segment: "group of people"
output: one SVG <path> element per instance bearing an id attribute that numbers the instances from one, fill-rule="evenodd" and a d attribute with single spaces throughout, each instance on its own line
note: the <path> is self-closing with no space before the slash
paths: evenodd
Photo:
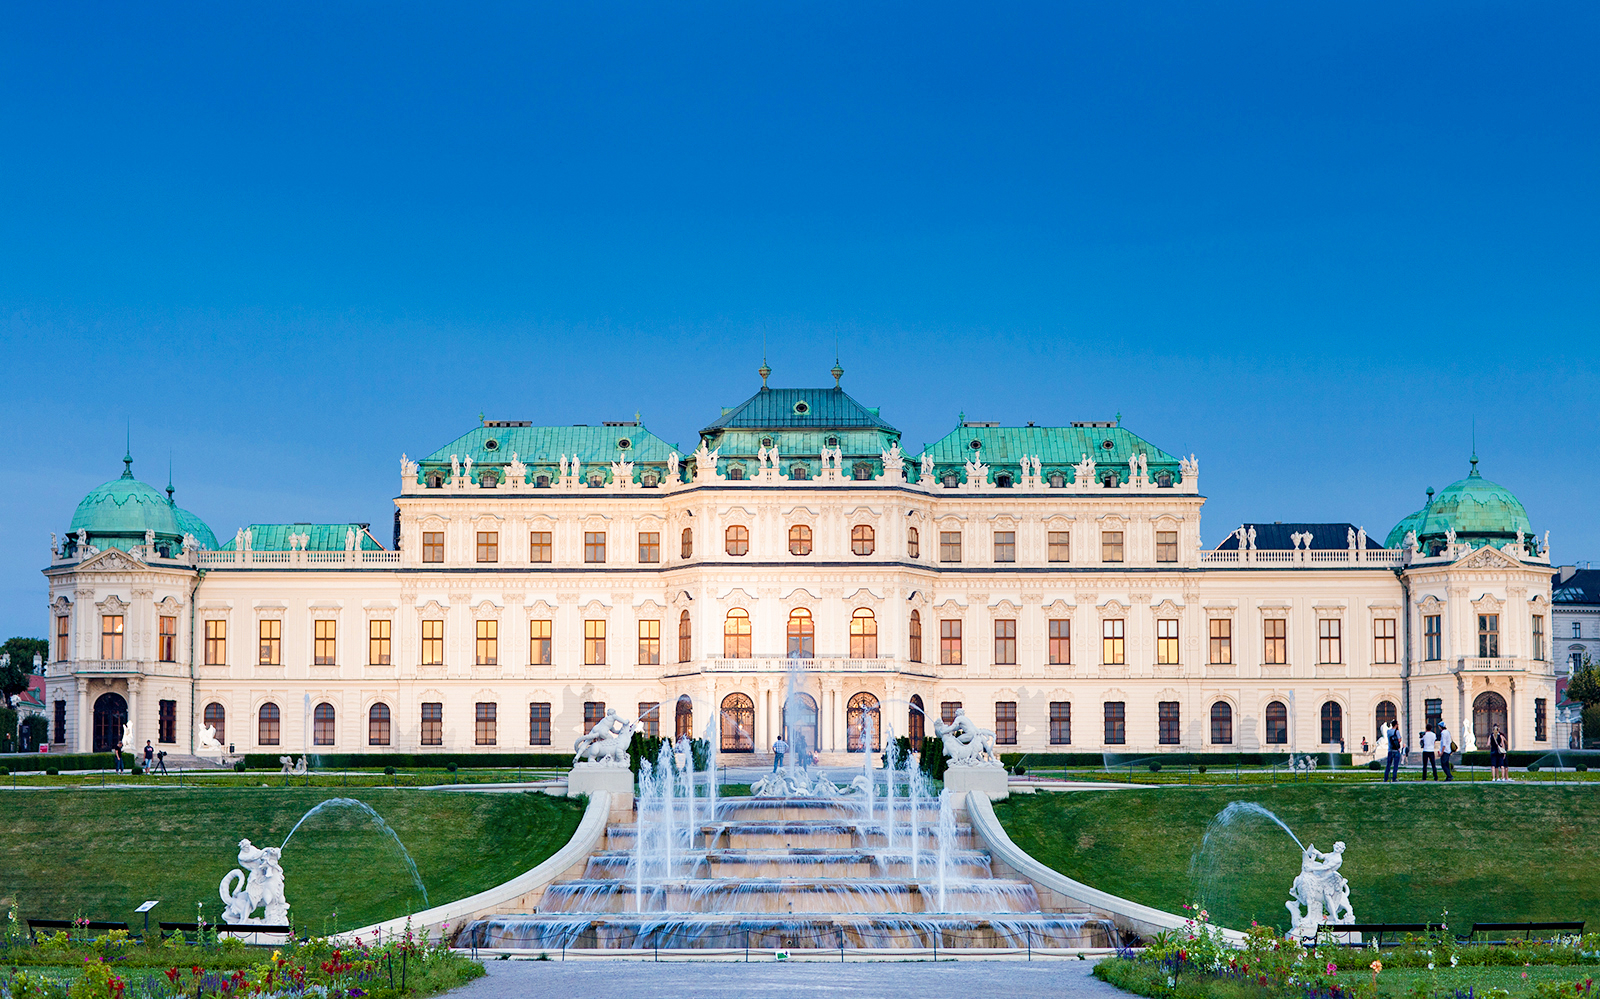
<path id="1" fill-rule="evenodd" d="M 157 752 L 148 739 L 142 752 L 144 764 L 144 773 L 167 773 L 165 759 L 166 755 L 165 751 Z M 119 774 L 124 772 L 124 766 L 122 757 L 124 750 L 124 743 L 120 739 L 115 743 L 113 754 L 114 758 L 115 770 Z"/>
<path id="2" fill-rule="evenodd" d="M 798 764 L 802 771 L 808 771 L 809 765 L 815 761 L 814 756 L 808 749 L 803 738 L 797 736 L 792 744 L 780 735 L 772 744 L 774 756 L 773 772 L 775 773 L 784 766 L 786 757 L 790 753 L 794 753 L 794 762 Z"/>
<path id="3" fill-rule="evenodd" d="M 1459 747 L 1443 720 L 1431 724 L 1419 734 L 1422 757 L 1422 780 L 1431 779 L 1440 780 L 1441 767 L 1444 781 L 1453 781 L 1452 754 L 1459 751 Z M 1409 746 L 1392 723 L 1385 723 L 1380 732 L 1377 752 L 1385 755 L 1384 782 L 1397 782 L 1399 770 L 1409 756 Z M 1494 725 L 1491 733 L 1489 752 L 1494 781 L 1510 781 L 1507 759 L 1509 746 L 1508 738 L 1499 725 Z M 1368 748 L 1363 738 L 1363 751 Z"/>

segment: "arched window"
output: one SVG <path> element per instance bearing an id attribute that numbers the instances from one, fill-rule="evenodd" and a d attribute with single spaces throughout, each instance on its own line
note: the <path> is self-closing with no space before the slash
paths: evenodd
<path id="1" fill-rule="evenodd" d="M 693 551 L 692 528 L 684 528 L 681 533 L 680 556 L 683 559 L 688 559 L 692 557 Z"/>
<path id="2" fill-rule="evenodd" d="M 1337 702 L 1327 701 L 1322 706 L 1320 711 L 1321 731 L 1321 743 L 1326 744 L 1338 744 L 1343 741 L 1342 726 L 1342 708 Z"/>
<path id="3" fill-rule="evenodd" d="M 727 554 L 731 556 L 743 556 L 749 552 L 749 533 L 748 528 L 738 525 L 727 527 L 725 534 L 726 545 L 725 546 Z"/>
<path id="4" fill-rule="evenodd" d="M 925 736 L 925 714 L 923 702 L 920 695 L 912 695 L 909 703 L 907 732 L 912 751 L 919 752 Z"/>
<path id="5" fill-rule="evenodd" d="M 737 659 L 746 659 L 751 657 L 751 623 L 748 613 L 742 609 L 736 608 L 729 611 L 725 621 L 724 636 L 724 658 Z"/>
<path id="6" fill-rule="evenodd" d="M 1286 745 L 1288 741 L 1288 716 L 1286 706 L 1280 701 L 1273 701 L 1267 706 L 1265 714 L 1266 726 L 1266 744 L 1271 745 Z"/>
<path id="7" fill-rule="evenodd" d="M 681 695 L 676 703 L 675 710 L 674 738 L 693 738 L 693 701 L 688 695 Z"/>
<path id="8" fill-rule="evenodd" d="M 852 696 L 847 703 L 847 751 L 858 752 L 868 749 L 875 751 L 879 750 L 882 727 L 877 697 L 869 693 L 861 692 Z"/>
<path id="9" fill-rule="evenodd" d="M 1211 711 L 1211 742 L 1215 745 L 1231 745 L 1233 741 L 1233 714 L 1231 706 L 1227 703 L 1219 701 L 1213 704 Z"/>
<path id="10" fill-rule="evenodd" d="M 681 664 L 692 660 L 691 619 L 688 609 L 680 613 L 678 632 L 678 660 Z"/>
<path id="11" fill-rule="evenodd" d="M 852 528 L 851 537 L 851 545 L 853 553 L 859 556 L 871 555 L 875 547 L 875 534 L 873 528 L 868 525 L 857 525 Z"/>
<path id="12" fill-rule="evenodd" d="M 1173 477 L 1171 472 L 1166 471 L 1162 471 L 1155 476 L 1157 488 L 1171 488 L 1173 484 Z"/>
<path id="13" fill-rule="evenodd" d="M 858 608 L 853 613 L 850 626 L 850 659 L 877 659 L 877 625 L 873 612 L 866 608 Z"/>
<path id="14" fill-rule="evenodd" d="M 862 462 L 853 464 L 852 473 L 853 479 L 857 481 L 867 481 L 872 479 L 872 468 L 869 463 Z"/>
<path id="15" fill-rule="evenodd" d="M 920 538 L 918 529 L 914 527 L 909 527 L 907 537 L 907 555 L 911 558 L 916 558 L 920 557 Z"/>
<path id="16" fill-rule="evenodd" d="M 792 555 L 801 556 L 809 555 L 813 549 L 813 538 L 811 526 L 803 525 L 793 525 L 789 530 L 789 550 Z"/>
<path id="17" fill-rule="evenodd" d="M 279 744 L 280 734 L 280 709 L 275 703 L 267 702 L 260 707 L 258 714 L 258 744 L 264 746 L 275 746 Z"/>
<path id="18" fill-rule="evenodd" d="M 721 748 L 721 752 L 754 752 L 754 703 L 746 694 L 736 692 L 728 694 L 722 701 L 720 718 Z"/>
<path id="19" fill-rule="evenodd" d="M 910 615 L 908 641 L 908 656 L 910 662 L 922 663 L 922 623 L 919 611 L 913 610 Z"/>
<path id="20" fill-rule="evenodd" d="M 386 746 L 391 744 L 391 714 L 388 704 L 380 702 L 372 705 L 369 711 L 369 746 Z"/>
<path id="21" fill-rule="evenodd" d="M 1392 726 L 1397 726 L 1397 708 L 1393 701 L 1384 700 L 1377 705 L 1375 713 L 1375 738 L 1381 736 L 1385 724 Z M 1387 751 L 1385 746 L 1382 751 Z"/>
<path id="22" fill-rule="evenodd" d="M 313 744 L 320 746 L 329 746 L 334 745 L 335 730 L 335 711 L 332 705 L 326 702 L 321 702 L 315 708 L 313 714 Z"/>
<path id="23" fill-rule="evenodd" d="M 547 474 L 540 474 L 535 476 L 534 483 L 538 488 L 548 488 L 550 485 L 550 476 Z"/>
<path id="24" fill-rule="evenodd" d="M 220 744 L 226 744 L 226 727 L 225 723 L 226 717 L 224 706 L 216 702 L 206 704 L 203 714 L 203 724 L 216 730 L 213 737 Z"/>
<path id="25" fill-rule="evenodd" d="M 814 657 L 814 623 L 810 611 L 802 607 L 791 611 L 786 628 L 787 642 L 787 657 L 793 659 L 810 659 Z"/>
<path id="26" fill-rule="evenodd" d="M 957 473 L 953 472 L 946 472 L 942 479 L 942 484 L 944 488 L 955 489 L 959 484 L 959 477 Z"/>
<path id="27" fill-rule="evenodd" d="M 818 707 L 814 698 L 803 692 L 794 692 L 785 701 L 783 724 L 784 735 L 796 760 L 805 759 L 804 754 L 817 749 L 817 729 Z"/>
<path id="28" fill-rule="evenodd" d="M 658 474 L 654 471 L 646 471 L 641 477 L 641 485 L 645 488 L 657 488 L 659 481 Z"/>

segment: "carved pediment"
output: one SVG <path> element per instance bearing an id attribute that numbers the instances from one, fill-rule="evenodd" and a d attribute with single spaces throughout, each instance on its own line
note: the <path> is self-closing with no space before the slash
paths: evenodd
<path id="1" fill-rule="evenodd" d="M 139 564 L 130 556 L 116 549 L 108 549 L 81 562 L 78 567 L 78 572 L 91 571 L 128 571 L 138 568 Z"/>
<path id="2" fill-rule="evenodd" d="M 1451 568 L 1468 569 L 1501 569 L 1520 568 L 1522 564 L 1512 557 L 1491 547 L 1485 546 L 1457 561 Z"/>

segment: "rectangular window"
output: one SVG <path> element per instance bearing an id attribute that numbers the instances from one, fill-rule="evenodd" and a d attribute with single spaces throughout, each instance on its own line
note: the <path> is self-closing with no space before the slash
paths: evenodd
<path id="1" fill-rule="evenodd" d="M 437 746 L 442 745 L 442 702 L 423 702 L 420 707 L 420 740 L 422 746 Z"/>
<path id="2" fill-rule="evenodd" d="M 1534 741 L 1543 742 L 1547 741 L 1547 700 L 1543 698 L 1535 698 L 1534 729 Z"/>
<path id="3" fill-rule="evenodd" d="M 494 620 L 480 620 L 476 622 L 475 663 L 480 666 L 492 666 L 498 664 L 498 622 Z"/>
<path id="4" fill-rule="evenodd" d="M 1180 715 L 1179 702 L 1171 701 L 1160 701 L 1158 705 L 1158 740 L 1161 745 L 1177 745 L 1180 740 Z"/>
<path id="5" fill-rule="evenodd" d="M 1210 636 L 1209 643 L 1209 661 L 1213 664 L 1224 665 L 1232 663 L 1231 632 L 1232 619 L 1209 619 Z"/>
<path id="6" fill-rule="evenodd" d="M 1435 728 L 1442 723 L 1442 698 L 1427 698 L 1425 702 L 1425 726 L 1429 728 Z"/>
<path id="7" fill-rule="evenodd" d="M 374 619 L 369 622 L 369 664 L 377 666 L 391 665 L 392 620 L 387 619 Z"/>
<path id="8" fill-rule="evenodd" d="M 940 622 L 941 664 L 962 664 L 962 621 L 958 619 L 942 619 Z"/>
<path id="9" fill-rule="evenodd" d="M 585 532 L 584 537 L 584 563 L 606 563 L 606 532 Z"/>
<path id="10" fill-rule="evenodd" d="M 477 702 L 475 706 L 475 744 L 482 746 L 496 746 L 497 736 L 497 702 Z"/>
<path id="11" fill-rule="evenodd" d="M 1070 532 L 1064 531 L 1050 531 L 1048 535 L 1048 550 L 1047 557 L 1049 562 L 1071 562 Z"/>
<path id="12" fill-rule="evenodd" d="M 53 743 L 58 744 L 66 744 L 66 719 L 67 701 L 57 699 L 54 703 L 54 722 Z"/>
<path id="13" fill-rule="evenodd" d="M 530 724 L 529 733 L 529 746 L 547 746 L 551 744 L 551 705 L 547 702 L 535 702 L 530 704 L 529 720 Z"/>
<path id="14" fill-rule="evenodd" d="M 1276 618 L 1269 618 L 1263 620 L 1264 640 L 1263 660 L 1265 664 L 1281 665 L 1287 664 L 1286 619 Z"/>
<path id="15" fill-rule="evenodd" d="M 683 664 L 692 660 L 692 627 L 689 613 L 685 611 L 680 616 L 678 630 L 678 661 Z"/>
<path id="16" fill-rule="evenodd" d="M 261 619 L 258 624 L 258 665 L 281 665 L 281 619 Z"/>
<path id="17" fill-rule="evenodd" d="M 159 620 L 158 641 L 157 651 L 159 660 L 165 662 L 177 662 L 177 618 L 173 616 L 161 616 Z"/>
<path id="18" fill-rule="evenodd" d="M 1499 639 L 1498 614 L 1479 614 L 1478 619 L 1478 637 L 1479 657 L 1486 658 L 1493 658 L 1500 656 L 1499 645 Z"/>
<path id="19" fill-rule="evenodd" d="M 226 661 L 226 648 L 227 624 L 225 620 L 209 619 L 204 622 L 205 646 L 205 665 L 224 665 Z"/>
<path id="20" fill-rule="evenodd" d="M 427 563 L 444 563 L 444 532 L 422 532 L 422 562 Z"/>
<path id="21" fill-rule="evenodd" d="M 56 628 L 55 635 L 56 641 L 55 645 L 56 651 L 55 657 L 56 661 L 67 661 L 70 657 L 70 635 L 69 618 L 65 615 L 55 617 Z"/>
<path id="22" fill-rule="evenodd" d="M 443 665 L 444 637 L 444 621 L 440 619 L 430 619 L 421 621 L 421 649 L 420 664 L 426 666 Z"/>
<path id="23" fill-rule="evenodd" d="M 994 665 L 1009 665 L 1016 664 L 1017 640 L 1016 623 L 1015 619 L 995 619 L 994 624 Z"/>
<path id="24" fill-rule="evenodd" d="M 1050 728 L 1049 737 L 1051 745 L 1066 745 L 1071 744 L 1071 702 L 1050 702 L 1049 709 L 1049 720 Z"/>
<path id="25" fill-rule="evenodd" d="M 124 644 L 124 617 L 120 615 L 102 615 L 102 660 L 119 660 L 123 658 Z"/>
<path id="26" fill-rule="evenodd" d="M 920 536 L 919 532 L 915 527 L 908 528 L 907 541 L 907 551 L 908 557 L 915 559 L 920 557 Z"/>
<path id="27" fill-rule="evenodd" d="M 160 699 L 158 703 L 158 742 L 165 744 L 176 744 L 177 710 L 177 700 Z"/>
<path id="28" fill-rule="evenodd" d="M 596 724 L 604 718 L 606 709 L 605 701 L 584 702 L 583 713 L 584 719 L 583 724 L 585 732 L 589 731 Z"/>
<path id="29" fill-rule="evenodd" d="M 314 621 L 314 665 L 336 665 L 336 621 L 329 619 L 319 619 Z"/>
<path id="30" fill-rule="evenodd" d="M 654 739 L 659 737 L 660 702 L 639 702 L 638 707 L 638 730 L 646 739 Z"/>
<path id="31" fill-rule="evenodd" d="M 993 537 L 994 561 L 998 563 L 1016 562 L 1016 547 L 1015 532 L 995 532 Z"/>
<path id="32" fill-rule="evenodd" d="M 542 531 L 530 532 L 530 563 L 549 563 L 553 561 L 553 551 L 552 532 Z"/>
<path id="33" fill-rule="evenodd" d="M 945 724 L 949 724 L 953 722 L 957 712 L 961 710 L 964 702 L 954 701 L 946 701 L 941 703 L 940 713 L 941 719 Z"/>
<path id="34" fill-rule="evenodd" d="M 1540 661 L 1545 660 L 1545 619 L 1543 615 L 1533 615 L 1532 624 L 1533 659 Z"/>
<path id="35" fill-rule="evenodd" d="M 1178 619 L 1157 619 L 1157 663 L 1170 665 L 1180 663 L 1179 623 Z"/>
<path id="36" fill-rule="evenodd" d="M 1156 531 L 1156 562 L 1161 563 L 1176 563 L 1178 559 L 1178 536 L 1176 531 Z"/>
<path id="37" fill-rule="evenodd" d="M 1124 532 L 1118 531 L 1102 531 L 1102 563 L 1120 563 L 1124 561 Z"/>
<path id="38" fill-rule="evenodd" d="M 1017 745 L 1017 738 L 1016 701 L 995 702 L 995 745 Z"/>
<path id="39" fill-rule="evenodd" d="M 1442 648 L 1442 615 L 1429 615 L 1424 617 L 1425 657 L 1427 661 L 1438 661 L 1443 659 Z"/>
<path id="40" fill-rule="evenodd" d="M 476 562 L 481 563 L 496 563 L 498 559 L 498 532 L 492 532 L 478 531 L 476 535 Z"/>
<path id="41" fill-rule="evenodd" d="M 606 620 L 586 620 L 584 625 L 585 629 L 584 650 L 584 665 L 602 665 L 606 663 Z"/>
<path id="42" fill-rule="evenodd" d="M 1374 663 L 1391 664 L 1397 663 L 1396 618 L 1379 618 L 1374 621 L 1375 646 L 1374 651 Z"/>
<path id="43" fill-rule="evenodd" d="M 1104 742 L 1108 745 L 1121 745 L 1126 743 L 1126 725 L 1125 702 L 1104 702 Z"/>
<path id="44" fill-rule="evenodd" d="M 638 537 L 638 562 L 643 563 L 659 563 L 661 559 L 660 554 L 661 548 L 659 532 L 639 532 Z"/>
<path id="45" fill-rule="evenodd" d="M 1051 619 L 1049 623 L 1049 663 L 1055 665 L 1071 664 L 1071 621 L 1067 619 Z"/>
<path id="46" fill-rule="evenodd" d="M 961 545 L 962 538 L 959 531 L 948 532 L 942 531 L 940 535 L 940 561 L 947 563 L 960 563 L 962 558 Z"/>
<path id="47" fill-rule="evenodd" d="M 530 620 L 530 665 L 548 666 L 552 664 L 552 621 L 545 619 Z"/>
<path id="48" fill-rule="evenodd" d="M 1342 663 L 1342 620 L 1335 618 L 1323 618 L 1318 621 L 1319 634 L 1318 649 L 1319 663 L 1328 664 Z"/>
<path id="49" fill-rule="evenodd" d="M 659 665 L 661 653 L 660 620 L 638 620 L 638 663 L 642 665 Z"/>
<path id="50" fill-rule="evenodd" d="M 1108 665 L 1120 665 L 1125 663 L 1125 636 L 1123 619 L 1108 619 L 1103 621 L 1102 663 Z"/>

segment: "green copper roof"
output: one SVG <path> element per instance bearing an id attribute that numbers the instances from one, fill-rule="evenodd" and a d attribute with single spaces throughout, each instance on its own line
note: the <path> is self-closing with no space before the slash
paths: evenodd
<path id="1" fill-rule="evenodd" d="M 74 535 L 80 530 L 87 531 L 90 543 L 98 547 L 115 547 L 124 549 L 143 543 L 146 531 L 153 531 L 163 542 L 179 539 L 182 533 L 173 504 L 160 491 L 134 478 L 131 471 L 132 456 L 124 456 L 125 469 L 121 476 L 91 490 L 79 504 L 70 523 L 69 532 Z"/>
<path id="2" fill-rule="evenodd" d="M 475 428 L 422 459 L 422 463 L 449 466 L 452 455 L 472 459 L 475 465 L 504 465 L 510 463 L 514 451 L 524 464 L 557 466 L 560 457 L 578 455 L 585 464 L 627 460 L 636 462 L 664 464 L 673 447 L 640 425 L 560 426 L 524 426 L 489 425 Z"/>
<path id="3" fill-rule="evenodd" d="M 188 510 L 174 506 L 174 510 L 180 531 L 186 534 L 192 534 L 196 539 L 201 550 L 217 550 L 217 540 L 213 532 L 203 520 Z"/>
<path id="4" fill-rule="evenodd" d="M 1477 469 L 1478 460 L 1475 454 L 1471 460 L 1472 469 L 1467 477 L 1445 487 L 1421 509 L 1410 514 L 1393 528 L 1386 539 L 1386 547 L 1401 547 L 1407 531 L 1416 531 L 1421 549 L 1428 551 L 1431 542 L 1444 540 L 1448 531 L 1454 530 L 1459 541 L 1498 544 L 1514 539 L 1519 530 L 1526 536 L 1533 535 L 1531 523 L 1521 502 L 1506 488 L 1483 478 Z"/>
<path id="5" fill-rule="evenodd" d="M 1157 466 L 1169 466 L 1176 472 L 1178 462 L 1176 458 L 1121 427 L 985 427 L 962 425 L 926 448 L 937 464 L 963 464 L 976 455 L 985 464 L 1017 464 L 1023 455 L 1038 456 L 1043 466 L 1063 466 L 1077 464 L 1088 454 L 1098 465 L 1125 465 L 1133 454 L 1144 453 L 1153 473 Z"/>
<path id="6" fill-rule="evenodd" d="M 361 550 L 366 551 L 384 550 L 382 546 L 369 533 L 366 525 L 353 523 L 325 524 L 251 524 L 248 528 L 251 532 L 250 549 L 260 551 L 290 551 L 289 534 L 307 535 L 309 539 L 303 550 L 314 551 L 345 551 L 348 531 L 354 530 Z M 218 550 L 233 551 L 237 546 L 237 537 L 231 539 Z"/>
<path id="7" fill-rule="evenodd" d="M 838 386 L 829 388 L 803 389 L 763 388 L 740 405 L 725 410 L 722 416 L 701 431 L 702 437 L 733 429 L 770 430 L 803 429 L 872 429 L 898 434 L 896 429 L 880 418 L 876 408 L 864 406 Z"/>

